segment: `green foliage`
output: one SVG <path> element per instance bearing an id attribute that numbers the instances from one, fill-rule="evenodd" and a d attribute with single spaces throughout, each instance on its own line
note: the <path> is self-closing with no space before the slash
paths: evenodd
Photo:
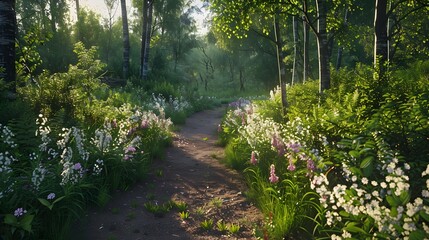
<path id="1" fill-rule="evenodd" d="M 228 143 L 225 148 L 225 161 L 226 165 L 234 169 L 239 170 L 243 170 L 246 168 L 248 161 L 247 153 L 249 153 L 251 149 L 250 148 L 244 140 L 236 139 L 234 139 Z"/>
<path id="2" fill-rule="evenodd" d="M 182 201 L 176 202 L 177 201 L 173 202 L 174 207 L 180 212 L 184 212 L 187 211 L 188 207 L 187 203 Z"/>
<path id="3" fill-rule="evenodd" d="M 302 85 L 294 85 L 288 89 L 290 104 L 287 123 L 278 112 L 278 93 L 274 92 L 268 101 L 255 101 L 253 107 L 228 112 L 222 124 L 222 139 L 227 143 L 226 154 L 230 159 L 239 159 L 249 166 L 244 172 L 250 189 L 247 196 L 253 199 L 267 216 L 267 222 L 264 232 L 274 238 L 281 238 L 291 235 L 307 233 L 321 237 L 343 233 L 343 236 L 379 236 L 388 238 L 384 223 L 370 212 L 351 213 L 347 204 L 359 207 L 359 200 L 365 202 L 362 192 L 368 193 L 365 198 L 380 202 L 382 214 L 392 213 L 388 217 L 397 217 L 398 227 L 391 228 L 392 234 L 406 234 L 414 237 L 422 236 L 422 222 L 417 218 L 412 218 L 418 229 L 409 232 L 405 231 L 404 218 L 400 211 L 428 204 L 420 199 L 427 194 L 427 182 L 422 176 L 427 175 L 427 147 L 429 105 L 427 77 L 425 63 L 417 62 L 411 72 L 405 70 L 390 72 L 384 82 L 374 80 L 372 73 L 367 66 L 358 66 L 352 70 L 343 69 L 333 74 L 333 88 L 326 93 L 324 101 L 320 102 L 317 97 L 317 85 L 310 81 Z M 348 202 L 343 209 L 338 209 L 338 202 Z M 396 179 L 395 185 L 389 183 Z M 339 188 L 346 189 L 343 194 Z M 305 230 L 298 227 L 306 225 Z M 391 190 L 386 193 L 386 187 Z"/>
<path id="4" fill-rule="evenodd" d="M 221 232 L 225 232 L 228 231 L 228 227 L 227 222 L 226 224 L 223 220 L 219 220 L 216 224 L 217 230 Z"/>
<path id="5" fill-rule="evenodd" d="M 157 203 L 148 202 L 144 204 L 145 209 L 149 212 L 153 214 L 157 217 L 164 217 L 172 208 L 171 204 L 165 203 L 161 205 L 160 205 Z"/>
<path id="6" fill-rule="evenodd" d="M 100 61 L 95 59 L 96 52 L 96 48 L 85 49 L 82 43 L 76 43 L 74 51 L 78 57 L 78 64 L 69 66 L 68 72 L 64 73 L 56 73 L 51 75 L 47 72 L 42 73 L 36 80 L 34 84 L 30 84 L 18 90 L 21 94 L 36 110 L 36 112 L 42 112 L 47 115 L 55 113 L 61 110 L 64 110 L 68 119 L 74 117 L 82 119 L 89 115 L 88 107 L 92 102 L 97 100 L 93 93 L 103 86 L 97 76 L 104 66 Z"/>
<path id="7" fill-rule="evenodd" d="M 213 219 L 207 219 L 203 221 L 200 224 L 200 226 L 203 230 L 208 231 L 212 230 L 214 226 L 214 224 Z"/>
<path id="8" fill-rule="evenodd" d="M 167 82 L 162 82 L 160 83 L 158 82 L 153 86 L 152 91 L 155 95 L 161 95 L 165 97 L 179 97 L 179 95 L 175 87 L 171 83 Z"/>
<path id="9" fill-rule="evenodd" d="M 17 53 L 18 57 L 17 62 L 17 74 L 22 78 L 24 78 L 20 80 L 24 83 L 28 82 L 30 79 L 35 77 L 37 68 L 42 64 L 42 60 L 40 55 L 37 49 L 38 46 L 44 44 L 44 42 L 36 31 L 29 31 L 23 38 L 23 42 L 17 44 Z"/>
<path id="10" fill-rule="evenodd" d="M 187 211 L 181 211 L 183 212 L 179 212 L 179 216 L 182 220 L 186 220 L 189 219 L 190 215 L 191 214 Z"/>
<path id="11" fill-rule="evenodd" d="M 236 234 L 238 234 L 240 230 L 240 225 L 231 223 L 231 224 L 228 225 L 228 232 L 233 235 Z"/>

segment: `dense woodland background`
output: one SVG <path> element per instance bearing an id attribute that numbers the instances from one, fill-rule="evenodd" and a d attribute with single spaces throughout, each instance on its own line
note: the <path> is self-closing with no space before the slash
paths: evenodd
<path id="1" fill-rule="evenodd" d="M 427 182 L 424 178 L 429 156 L 429 3 L 425 0 L 281 0 L 273 1 L 257 0 L 241 1 L 219 0 L 132 0 L 132 6 L 126 6 L 126 0 L 104 0 L 109 15 L 103 17 L 88 9 L 79 6 L 79 0 L 1 0 L 0 5 L 0 121 L 1 136 L 0 154 L 0 230 L 5 239 L 63 236 L 91 198 L 102 206 L 110 190 L 126 187 L 138 179 L 149 162 L 162 154 L 162 148 L 171 141 L 171 123 L 184 123 L 189 114 L 243 97 L 255 101 L 252 110 L 244 108 L 249 102 L 241 100 L 236 102 L 241 112 L 227 113 L 221 131 L 221 141 L 226 145 L 227 157 L 230 165 L 240 170 L 247 169 L 251 188 L 250 194 L 260 206 L 288 206 L 283 196 L 290 196 L 291 182 L 303 190 L 292 192 L 303 201 L 290 222 L 284 222 L 281 214 L 270 220 L 276 226 L 289 226 L 263 231 L 275 239 L 302 234 L 301 222 L 312 220 L 311 229 L 304 229 L 306 234 L 322 238 L 343 232 L 344 239 L 350 233 L 370 238 L 376 236 L 387 239 L 391 236 L 419 239 L 427 238 L 429 219 Z M 380 223 L 369 213 L 360 212 L 357 216 L 319 202 L 316 197 L 304 200 L 307 196 L 325 196 L 312 185 L 315 176 L 331 176 L 328 188 L 343 183 L 350 187 L 347 172 L 361 179 L 378 181 L 393 172 L 375 174 L 375 170 L 385 170 L 393 162 L 396 167 L 414 170 L 409 173 L 410 182 L 417 183 L 402 193 L 402 187 L 395 196 L 382 191 L 382 202 L 399 224 Z M 300 150 L 310 149 L 318 170 L 306 160 L 311 173 L 294 171 L 298 156 L 281 148 L 299 143 Z M 252 141 L 249 126 L 262 129 L 259 125 L 277 129 L 270 138 Z M 194 15 L 205 14 L 208 32 L 198 29 Z M 273 188 L 261 182 L 278 183 L 273 166 L 277 166 L 277 175 L 290 180 Z M 400 207 L 414 209 L 412 215 L 402 217 Z M 47 220 L 71 224 L 42 226 Z M 268 217 L 277 207 L 262 209 Z M 289 167 L 279 167 L 284 158 L 289 159 Z M 334 211 L 337 224 L 327 221 Z M 14 191 L 23 187 L 30 190 L 24 194 Z M 122 13 L 120 18 L 112 18 L 116 9 Z M 299 211 L 310 206 L 317 210 L 311 212 Z M 17 161 L 28 156 L 35 161 Z M 64 211 L 74 212 L 70 217 L 64 216 Z M 348 192 L 350 201 L 357 192 Z M 131 164 L 128 159 L 142 159 Z M 24 209 L 28 209 L 27 217 L 23 217 Z"/>

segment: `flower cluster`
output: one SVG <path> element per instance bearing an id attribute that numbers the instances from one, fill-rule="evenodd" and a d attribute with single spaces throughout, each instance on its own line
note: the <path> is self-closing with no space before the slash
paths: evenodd
<path id="1" fill-rule="evenodd" d="M 165 111 L 180 112 L 186 112 L 192 109 L 192 105 L 186 100 L 182 97 L 177 98 L 179 97 L 173 98 L 171 95 L 167 100 L 164 96 L 160 94 L 157 96 L 154 94 L 152 94 L 152 98 L 153 102 L 149 103 L 148 106 L 151 109 L 159 111 L 160 113 L 164 113 Z"/>
<path id="2" fill-rule="evenodd" d="M 110 149 L 113 138 L 112 135 L 112 129 L 117 127 L 117 120 L 109 121 L 109 119 L 106 119 L 104 124 L 103 127 L 95 130 L 95 133 L 93 138 L 91 138 L 91 143 L 98 148 L 98 150 L 104 153 L 104 152 L 108 152 L 111 148 Z"/>
<path id="3" fill-rule="evenodd" d="M 48 200 L 52 200 L 55 199 L 56 195 L 55 193 L 52 193 L 48 194 L 47 198 Z"/>
<path id="4" fill-rule="evenodd" d="M 221 129 L 237 129 L 238 138 L 245 140 L 252 150 L 250 163 L 257 166 L 256 155 L 257 152 L 261 161 L 267 155 L 267 151 L 272 151 L 277 153 L 278 157 L 284 160 L 287 164 L 287 170 L 292 172 L 296 170 L 298 165 L 303 165 L 307 170 L 307 176 L 312 176 L 315 171 L 317 166 L 321 165 L 322 159 L 317 149 L 309 149 L 304 143 L 310 143 L 316 140 L 322 141 L 311 136 L 309 132 L 309 126 L 305 126 L 303 122 L 298 118 L 283 124 L 276 122 L 272 119 L 262 115 L 258 105 L 253 104 L 249 101 L 241 99 L 229 105 L 234 108 L 228 112 L 226 117 L 221 126 Z M 270 158 L 266 160 L 273 162 Z"/>
<path id="5" fill-rule="evenodd" d="M 427 225 L 416 215 L 422 215 L 429 216 L 429 206 L 427 206 L 428 196 L 426 194 L 429 188 L 429 180 L 427 180 L 427 186 L 422 192 L 420 197 L 415 198 L 414 200 L 410 199 L 410 187 L 409 178 L 405 172 L 411 168 L 408 164 L 403 164 L 403 167 L 399 166 L 398 158 L 394 157 L 390 159 L 382 159 L 380 165 L 382 179 L 371 179 L 354 174 L 346 163 L 343 164 L 343 172 L 347 175 L 346 184 L 336 184 L 330 188 L 330 183 L 325 174 L 315 175 L 312 180 L 311 186 L 320 196 L 320 202 L 325 209 L 326 224 L 334 229 L 337 228 L 343 228 L 343 234 L 342 237 L 352 235 L 342 227 L 345 220 L 350 221 L 354 219 L 360 219 L 359 225 L 366 220 L 373 222 L 374 227 L 370 229 L 364 229 L 375 238 L 388 236 L 395 238 L 408 239 L 413 232 L 426 232 L 426 237 L 429 237 L 429 233 Z M 429 171 L 429 164 L 427 170 L 422 173 L 422 177 L 426 176 Z M 337 239 L 339 236 L 334 235 L 332 239 Z"/>
<path id="6" fill-rule="evenodd" d="M 14 216 L 17 217 L 23 216 L 23 215 L 27 213 L 27 210 L 26 210 L 22 208 L 17 208 L 14 212 Z"/>
<path id="7" fill-rule="evenodd" d="M 270 174 L 269 181 L 272 183 L 277 183 L 279 181 L 279 177 L 276 175 L 275 170 L 275 165 L 273 164 L 271 164 L 270 169 Z"/>
<path id="8" fill-rule="evenodd" d="M 12 163 L 18 161 L 18 160 L 11 151 L 16 149 L 18 145 L 14 142 L 13 137 L 15 136 L 11 130 L 6 126 L 0 124 L 0 200 L 4 197 L 9 193 L 13 191 L 13 187 L 14 183 L 11 177 L 13 171 L 12 167 Z"/>
<path id="9" fill-rule="evenodd" d="M 50 144 L 51 140 L 51 139 L 49 136 L 50 132 L 51 134 L 51 130 L 50 128 L 47 124 L 47 118 L 45 117 L 41 114 L 40 113 L 38 117 L 36 120 L 36 124 L 38 125 L 38 129 L 36 131 L 35 135 L 38 136 L 40 135 L 42 142 L 39 146 L 40 151 L 44 152 L 47 151 L 48 145 Z"/>
<path id="10" fill-rule="evenodd" d="M 13 141 L 13 137 L 15 136 L 11 130 L 6 126 L 3 126 L 1 123 L 0 126 L 0 138 L 4 144 L 10 147 L 11 148 L 16 148 L 17 146 L 17 144 Z"/>
<path id="11" fill-rule="evenodd" d="M 93 167 L 93 175 L 98 176 L 100 175 L 103 170 L 104 165 L 104 161 L 100 159 L 97 159 L 96 162 Z"/>
<path id="12" fill-rule="evenodd" d="M 33 185 L 35 190 L 38 191 L 41 184 L 45 178 L 47 171 L 46 167 L 45 169 L 40 163 L 39 166 L 34 169 L 32 173 L 32 176 L 31 181 Z"/>
<path id="13" fill-rule="evenodd" d="M 150 111 L 144 111 L 139 107 L 132 107 L 128 104 L 124 104 L 121 108 L 116 108 L 115 120 L 106 120 L 104 124 L 93 132 L 86 132 L 78 127 L 58 128 L 49 126 L 49 119 L 40 114 L 37 118 L 36 123 L 35 135 L 40 139 L 40 144 L 33 149 L 23 149 L 14 142 L 15 136 L 8 127 L 0 124 L 0 205 L 3 211 L 0 215 L 5 216 L 9 219 L 5 224 L 6 231 L 13 232 L 12 228 L 19 227 L 19 231 L 32 228 L 33 216 L 39 222 L 42 218 L 49 217 L 51 213 L 56 216 L 54 205 L 64 198 L 89 197 L 85 192 L 80 192 L 80 186 L 89 186 L 97 188 L 116 185 L 121 187 L 129 184 L 138 177 L 137 167 L 146 162 L 147 158 L 140 155 L 145 151 L 151 153 L 151 147 L 169 140 L 171 134 L 170 129 L 171 121 Z M 44 208 L 36 209 L 43 205 L 51 211 L 47 214 L 43 213 Z M 86 203 L 79 198 L 78 206 Z M 56 194 L 61 193 L 63 196 L 57 198 Z M 15 216 L 16 224 L 11 222 Z M 26 210 L 22 207 L 17 208 L 17 206 L 26 206 Z M 30 150 L 30 154 L 26 153 L 25 150 Z M 24 188 L 16 191 L 17 187 Z M 20 157 L 19 162 L 16 156 Z M 31 214 L 26 214 L 28 210 Z"/>

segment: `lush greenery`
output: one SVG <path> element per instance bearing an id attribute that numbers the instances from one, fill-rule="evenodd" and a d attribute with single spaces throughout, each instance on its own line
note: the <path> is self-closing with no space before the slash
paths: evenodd
<path id="1" fill-rule="evenodd" d="M 119 0 L 103 0 L 109 12 L 104 16 L 79 5 L 79 1 L 53 0 L 6 0 L 0 6 L 0 57 L 0 239 L 66 238 L 72 222 L 91 204 L 104 205 L 108 200 L 110 190 L 125 189 L 144 177 L 151 161 L 163 156 L 163 148 L 171 142 L 171 124 L 182 124 L 191 113 L 233 101 L 220 127 L 220 142 L 226 145 L 226 163 L 243 172 L 250 186 L 248 196 L 256 202 L 266 216 L 265 224 L 255 235 L 264 239 L 301 238 L 387 239 L 391 238 L 428 239 L 428 213 L 429 95 L 428 2 L 424 0 L 357 1 L 353 0 L 280 1 L 180 0 L 132 0 L 130 7 L 122 0 L 120 5 L 123 15 L 119 19 L 115 14 Z M 239 231 L 239 226 L 206 219 L 200 227 L 233 233 Z M 208 29 L 201 29 L 194 16 L 207 13 Z M 154 212 L 171 210 L 170 204 L 159 208 L 148 205 Z M 190 213 L 185 208 L 180 210 L 180 218 L 187 219 Z M 270 97 L 248 97 L 266 94 L 277 85 L 281 86 L 272 91 Z"/>
<path id="2" fill-rule="evenodd" d="M 158 85 L 151 94 L 141 88 L 126 87 L 122 89 L 113 89 L 100 82 L 99 75 L 105 65 L 95 58 L 96 48 L 87 49 L 80 43 L 76 43 L 75 51 L 78 61 L 65 72 L 52 74 L 45 72 L 34 77 L 32 84 L 26 84 L 17 89 L 21 100 L 13 102 L 2 102 L 2 112 L 11 114 L 2 114 L 0 129 L 0 179 L 0 212 L 2 216 L 1 235 L 3 239 L 19 239 L 38 238 L 49 239 L 68 238 L 70 228 L 76 219 L 81 216 L 89 205 L 104 205 L 109 199 L 109 193 L 113 190 L 120 189 L 125 190 L 136 181 L 144 179 L 152 160 L 163 156 L 163 149 L 171 143 L 171 127 L 173 123 L 184 123 L 186 118 L 190 114 L 216 105 L 218 101 L 214 98 L 204 97 L 183 89 L 170 92 L 170 97 L 166 99 L 162 94 L 167 94 L 173 87 L 168 84 Z"/>
<path id="3" fill-rule="evenodd" d="M 346 69 L 335 73 L 333 80 L 335 85 L 326 95 L 326 100 L 320 104 L 317 94 L 317 82 L 311 81 L 288 88 L 290 103 L 287 115 L 282 115 L 279 88 L 272 91 L 270 100 L 251 101 L 240 101 L 232 105 L 221 126 L 221 139 L 226 145 L 227 163 L 239 169 L 243 169 L 250 188 L 248 195 L 255 200 L 267 217 L 263 234 L 271 239 L 279 239 L 291 237 L 306 239 L 310 237 L 340 239 L 389 239 L 393 238 L 419 239 L 428 238 L 429 210 L 429 179 L 428 148 L 429 125 L 427 120 L 429 115 L 427 62 L 417 62 L 411 69 L 392 73 L 379 98 L 375 99 L 372 91 L 374 82 L 370 68 L 360 66 L 353 70 Z"/>

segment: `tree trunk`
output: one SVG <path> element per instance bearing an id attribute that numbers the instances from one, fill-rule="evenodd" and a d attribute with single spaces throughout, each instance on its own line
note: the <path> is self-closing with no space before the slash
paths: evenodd
<path id="1" fill-rule="evenodd" d="M 76 2 L 76 18 L 77 16 L 76 22 L 77 20 L 76 25 L 76 37 L 77 41 L 81 41 L 80 36 L 79 28 L 80 24 L 79 25 L 80 15 L 80 9 L 79 0 L 75 0 Z"/>
<path id="2" fill-rule="evenodd" d="M 379 75 L 380 77 L 384 75 L 385 68 L 385 64 L 388 58 L 388 49 L 387 26 L 388 19 L 387 14 L 387 0 L 376 0 L 374 24 L 375 36 L 374 59 L 374 66 L 379 68 Z"/>
<path id="3" fill-rule="evenodd" d="M 340 66 L 341 68 L 342 61 L 343 47 L 341 46 L 339 46 L 337 53 L 337 59 L 336 66 L 336 70 L 339 70 Z M 347 26 L 348 18 L 348 10 L 346 7 L 345 12 L 344 19 L 344 23 L 343 24 L 345 28 Z"/>
<path id="4" fill-rule="evenodd" d="M 79 13 L 80 9 L 79 0 L 75 0 L 76 4 L 76 9 L 77 19 L 79 19 Z"/>
<path id="5" fill-rule="evenodd" d="M 15 57 L 15 49 L 16 27 L 16 19 L 15 4 L 15 0 L 2 0 L 0 3 L 0 32 L 3 34 L 0 34 L 0 67 L 4 68 L 4 72 L 0 72 L 0 78 L 3 78 L 7 83 L 11 83 L 15 82 L 16 78 Z M 12 84 L 11 90 L 14 92 L 16 91 L 16 84 Z"/>
<path id="6" fill-rule="evenodd" d="M 387 61 L 390 62 L 392 61 L 393 54 L 392 47 L 392 43 L 391 38 L 393 21 L 391 13 L 388 17 L 387 22 L 387 31 L 386 35 L 387 41 Z M 392 10 L 392 1 L 389 1 L 388 11 L 391 12 Z"/>
<path id="7" fill-rule="evenodd" d="M 318 27 L 317 39 L 318 47 L 319 74 L 319 93 L 322 94 L 326 90 L 330 88 L 330 77 L 329 54 L 329 50 L 327 32 L 327 26 L 326 22 L 327 18 L 327 11 L 326 0 L 317 0 L 316 3 L 317 3 Z"/>
<path id="8" fill-rule="evenodd" d="M 309 68 L 309 27 L 307 22 L 305 18 L 305 16 L 303 16 L 303 62 L 303 82 L 307 81 L 309 76 L 310 69 Z M 306 0 L 304 1 L 303 10 L 306 11 L 307 11 L 307 5 Z"/>
<path id="9" fill-rule="evenodd" d="M 145 62 L 146 49 L 148 32 L 148 7 L 148 0 L 143 0 L 143 8 L 142 12 L 143 16 L 142 31 L 142 37 L 141 42 L 142 40 L 141 51 L 141 56 L 140 75 L 142 79 L 142 80 L 146 80 L 147 74 L 147 72 L 145 68 L 146 63 Z"/>
<path id="10" fill-rule="evenodd" d="M 274 27 L 277 55 L 278 71 L 279 81 L 281 92 L 281 98 L 283 114 L 285 117 L 287 113 L 288 102 L 287 104 L 286 85 L 286 68 L 285 64 L 283 60 L 284 58 L 282 49 L 283 47 L 283 43 L 281 39 L 280 31 L 279 14 L 276 14 L 274 18 Z"/>
<path id="11" fill-rule="evenodd" d="M 145 68 L 147 72 L 149 68 L 149 60 L 150 46 L 152 34 L 152 30 L 153 14 L 153 0 L 149 2 L 149 7 L 148 12 L 149 10 L 148 17 L 148 28 L 147 41 L 145 55 L 145 63 L 146 65 Z"/>
<path id="12" fill-rule="evenodd" d="M 145 14 L 144 19 L 144 20 L 146 19 L 147 20 L 143 22 L 143 28 L 142 45 L 142 71 L 141 75 L 143 80 L 147 80 L 148 73 L 149 67 L 149 55 L 150 47 L 152 22 L 153 4 L 153 0 L 151 1 L 144 0 L 144 4 L 146 4 L 146 8 L 144 5 L 143 13 Z"/>
<path id="13" fill-rule="evenodd" d="M 129 64 L 130 49 L 129 34 L 127 13 L 126 4 L 126 0 L 121 0 L 121 9 L 122 17 L 123 37 L 123 77 L 125 80 L 128 79 L 129 73 L 129 68 L 130 62 Z"/>
<path id="14" fill-rule="evenodd" d="M 244 71 L 244 67 L 242 66 L 240 66 L 239 73 L 240 87 L 240 91 L 243 92 L 245 91 L 245 84 L 244 86 L 245 82 Z"/>
<path id="15" fill-rule="evenodd" d="M 299 81 L 298 79 L 297 66 L 296 68 L 297 62 L 297 48 L 299 39 L 298 38 L 297 27 L 298 29 L 298 22 L 295 16 L 293 16 L 293 29 L 294 47 L 294 58 L 293 62 L 292 81 L 292 85 L 296 83 L 295 82 Z"/>
<path id="16" fill-rule="evenodd" d="M 51 18 L 50 20 L 51 24 L 51 29 L 53 33 L 55 33 L 57 32 L 56 21 L 56 15 L 58 10 L 57 9 L 57 1 L 55 0 L 50 0 L 49 3 L 50 12 Z"/>

